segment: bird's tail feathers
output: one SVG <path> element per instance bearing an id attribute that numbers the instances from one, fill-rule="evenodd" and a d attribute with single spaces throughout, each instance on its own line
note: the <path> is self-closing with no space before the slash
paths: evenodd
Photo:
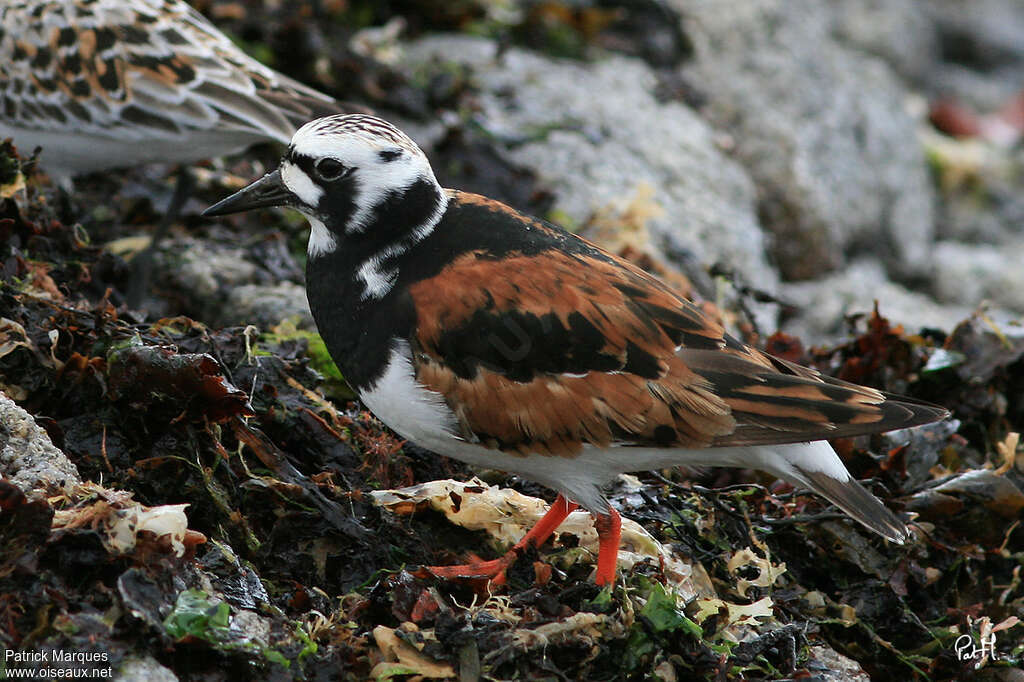
<path id="1" fill-rule="evenodd" d="M 865 527 L 898 544 L 905 544 L 913 538 L 909 528 L 882 504 L 880 500 L 867 490 L 853 476 L 848 476 L 846 480 L 840 480 L 828 473 L 819 471 L 811 471 L 795 466 L 792 477 L 799 483 L 809 488 L 827 499 Z"/>

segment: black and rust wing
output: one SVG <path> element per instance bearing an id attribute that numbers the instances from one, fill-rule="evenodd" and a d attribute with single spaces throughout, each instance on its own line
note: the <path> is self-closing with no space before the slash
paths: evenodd
<path id="1" fill-rule="evenodd" d="M 943 409 L 827 377 L 742 345 L 699 309 L 638 268 L 568 234 L 490 202 L 507 220 L 527 222 L 539 241 L 549 240 L 550 247 L 496 254 L 487 250 L 467 251 L 433 276 L 409 287 L 419 316 L 413 345 L 417 380 L 446 398 L 467 437 L 506 451 L 573 456 L 587 443 L 599 446 L 622 444 L 688 448 L 801 442 L 889 430 L 933 421 L 946 415 Z"/>

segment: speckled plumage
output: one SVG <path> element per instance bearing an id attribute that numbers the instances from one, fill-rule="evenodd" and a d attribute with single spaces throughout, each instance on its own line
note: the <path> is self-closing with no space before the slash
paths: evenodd
<path id="1" fill-rule="evenodd" d="M 42 145 L 42 164 L 53 175 L 62 178 L 96 170 L 148 162 L 187 162 L 235 151 L 255 142 L 273 140 L 287 144 L 298 125 L 318 115 L 345 111 L 347 107 L 329 97 L 268 68 L 245 54 L 198 12 L 181 0 L 5 0 L 0 9 L 0 137 L 10 136 L 25 154 Z"/>

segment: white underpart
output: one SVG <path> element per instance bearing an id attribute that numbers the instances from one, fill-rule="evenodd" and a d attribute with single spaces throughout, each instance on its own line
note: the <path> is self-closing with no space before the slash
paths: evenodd
<path id="1" fill-rule="evenodd" d="M 802 472 L 820 472 L 839 481 L 847 481 L 851 476 L 828 441 L 814 441 L 806 443 L 696 449 L 649 448 L 639 447 L 616 447 L 605 450 L 593 449 L 599 452 L 608 452 L 614 458 L 630 465 L 632 469 L 620 469 L 616 474 L 628 470 L 647 470 L 681 465 L 694 466 L 720 466 L 758 469 L 788 480 L 803 483 Z"/>
<path id="2" fill-rule="evenodd" d="M 395 340 L 384 374 L 368 389 L 360 391 L 359 396 L 362 402 L 382 421 L 403 437 L 428 448 L 439 442 L 457 442 L 455 431 L 457 421 L 453 412 L 448 408 L 442 395 L 427 389 L 416 380 L 411 358 L 411 350 L 407 340 Z"/>
<path id="3" fill-rule="evenodd" d="M 846 481 L 851 477 L 827 440 L 796 444 L 695 449 L 628 447 L 600 448 L 586 445 L 583 453 L 575 458 L 530 455 L 526 457 L 500 456 L 479 446 L 459 445 L 456 453 L 433 449 L 474 464 L 465 454 L 469 446 L 492 454 L 481 465 L 514 472 L 562 492 L 588 510 L 602 512 L 609 506 L 600 489 L 621 473 L 665 468 L 675 466 L 717 466 L 758 469 L 804 487 L 812 487 L 800 471 L 821 472 L 840 481 Z"/>
<path id="4" fill-rule="evenodd" d="M 307 250 L 308 256 L 312 258 L 333 252 L 337 245 L 334 236 L 322 221 L 315 217 L 307 216 L 311 229 Z"/>
<path id="5" fill-rule="evenodd" d="M 385 373 L 371 388 L 360 393 L 361 400 L 381 420 L 404 438 L 431 450 L 482 468 L 495 468 L 514 473 L 559 491 L 591 511 L 603 512 L 609 506 L 600 489 L 621 473 L 683 465 L 740 467 L 762 470 L 799 485 L 808 485 L 801 472 L 821 472 L 839 481 L 850 480 L 849 473 L 827 441 L 782 445 L 691 449 L 624 447 L 599 448 L 588 445 L 578 457 L 559 457 L 544 455 L 515 456 L 469 442 L 457 435 L 457 419 L 440 394 L 429 390 L 416 381 L 408 343 L 400 340 L 392 352 Z"/>

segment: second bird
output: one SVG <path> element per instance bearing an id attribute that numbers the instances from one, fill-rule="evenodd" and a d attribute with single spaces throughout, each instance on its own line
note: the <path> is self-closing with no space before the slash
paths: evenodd
<path id="1" fill-rule="evenodd" d="M 42 146 L 41 165 L 65 186 L 70 177 L 89 172 L 152 162 L 187 163 L 236 151 L 258 142 L 276 141 L 286 145 L 296 128 L 313 117 L 355 109 L 266 67 L 244 53 L 197 11 L 181 0 L 3 0 L 0 7 L 0 139 L 10 136 L 25 155 Z"/>

